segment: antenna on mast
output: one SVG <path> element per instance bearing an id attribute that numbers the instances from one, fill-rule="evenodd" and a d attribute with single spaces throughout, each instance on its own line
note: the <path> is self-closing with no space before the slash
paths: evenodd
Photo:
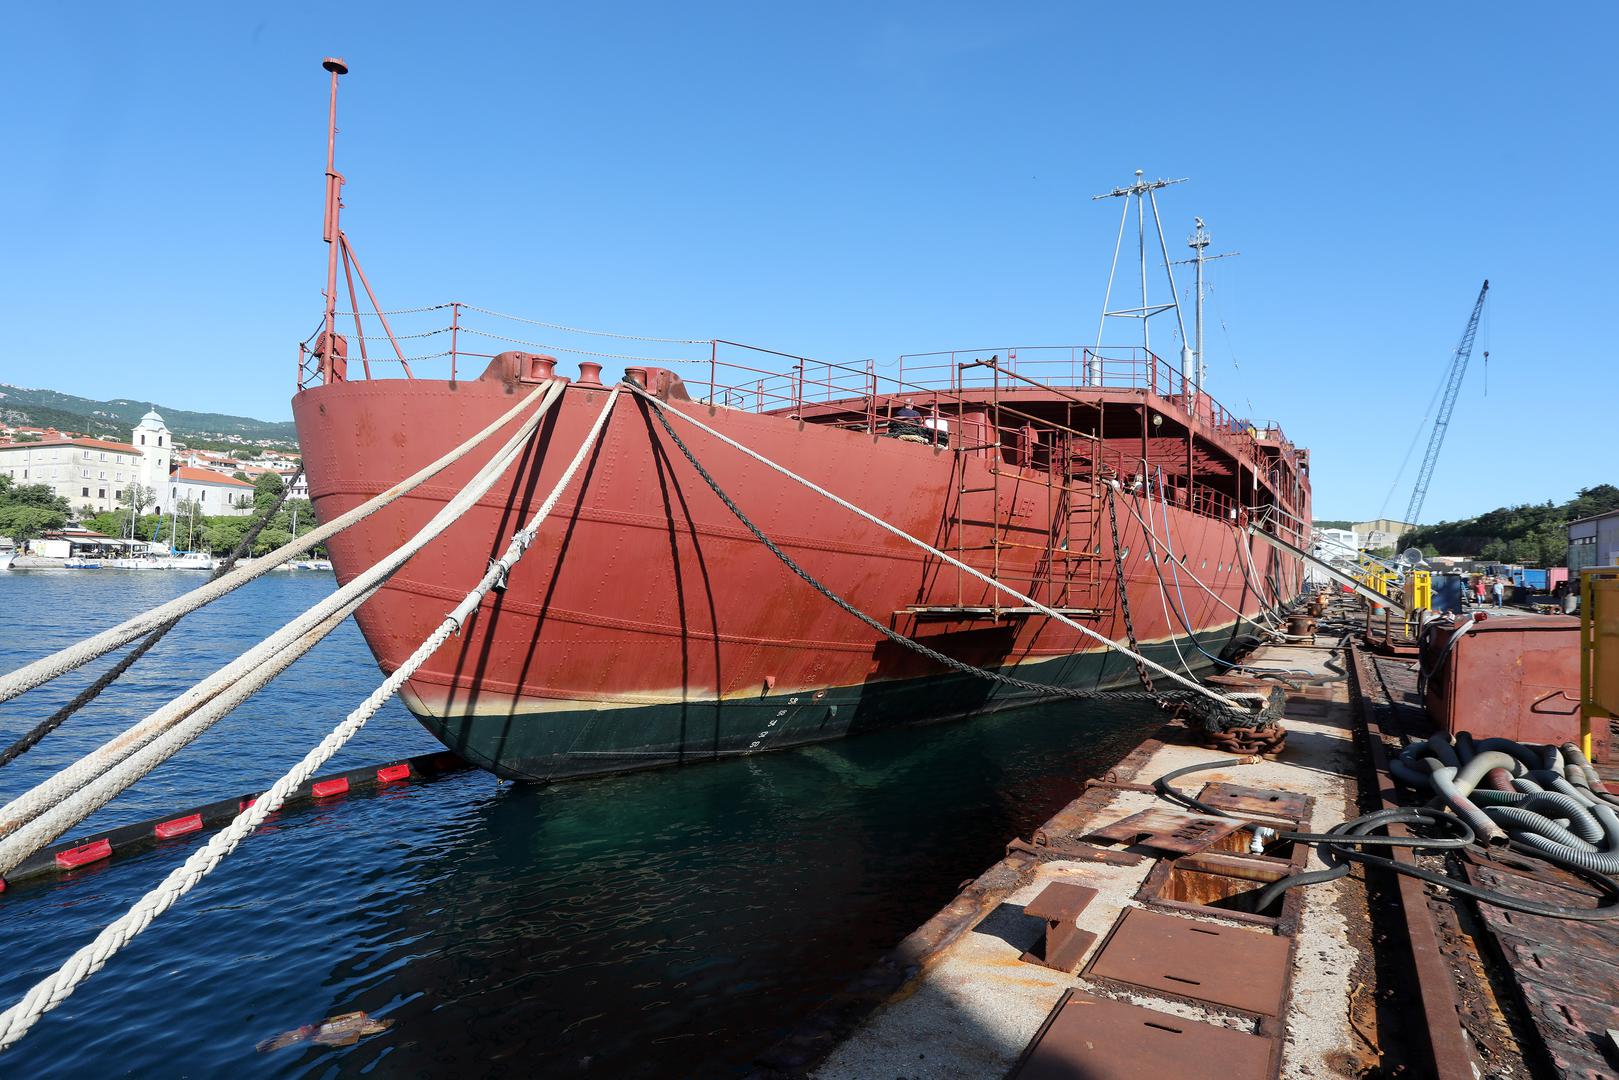
<path id="1" fill-rule="evenodd" d="M 1150 353 L 1150 335 L 1148 321 L 1152 316 L 1171 309 L 1175 311 L 1182 341 L 1182 360 L 1183 374 L 1191 355 L 1155 196 L 1157 190 L 1171 185 L 1185 182 L 1187 178 L 1144 181 L 1143 171 L 1138 169 L 1133 183 L 1093 197 L 1092 201 L 1110 198 L 1122 198 L 1121 218 L 1098 331 L 1096 349 L 1092 354 L 1088 368 L 1088 382 L 1098 386 L 1102 379 L 1102 341 L 1108 317 L 1141 319 L 1143 348 Z M 1139 307 L 1111 310 L 1109 306 L 1132 196 L 1135 200 L 1138 229 L 1138 253 L 1140 264 L 1141 303 Z M 1170 295 L 1170 302 L 1157 304 L 1150 303 L 1148 293 L 1145 218 L 1149 205 L 1164 262 Z"/>
<path id="2" fill-rule="evenodd" d="M 1194 360 L 1190 370 L 1182 371 L 1192 383 L 1195 392 L 1203 392 L 1207 377 L 1204 346 L 1204 279 L 1203 268 L 1206 261 L 1239 255 L 1240 252 L 1223 253 L 1215 256 L 1205 256 L 1206 249 L 1212 241 L 1202 217 L 1194 217 L 1195 229 L 1186 244 L 1196 252 L 1193 259 L 1176 261 L 1176 265 L 1194 264 L 1195 268 L 1195 347 L 1193 353 Z"/>

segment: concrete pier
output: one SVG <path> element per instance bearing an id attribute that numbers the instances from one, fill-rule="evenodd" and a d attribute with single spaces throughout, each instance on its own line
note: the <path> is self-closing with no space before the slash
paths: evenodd
<path id="1" fill-rule="evenodd" d="M 1201 745 L 1183 721 L 1171 722 L 1028 838 L 1013 840 L 1007 853 L 881 964 L 760 1061 L 761 1074 L 860 1080 L 978 1076 L 1149 1076 L 1162 1067 L 1184 1077 L 1328 1077 L 1409 1074 L 1453 1078 L 1619 1075 L 1619 1048 L 1600 1027 L 1616 1010 L 1579 988 L 1619 974 L 1619 935 L 1613 924 L 1542 920 L 1539 945 L 1501 935 L 1523 918 L 1384 871 L 1358 868 L 1349 876 L 1289 890 L 1262 912 L 1252 902 L 1269 880 L 1326 865 L 1308 844 L 1252 851 L 1253 832 L 1176 805 L 1151 788 L 1152 780 L 1186 766 L 1225 759 L 1229 764 L 1181 777 L 1175 790 L 1285 830 L 1319 832 L 1380 807 L 1397 792 L 1376 766 L 1406 738 L 1426 737 L 1412 658 L 1371 660 L 1356 643 L 1354 613 L 1343 612 L 1338 636 L 1320 635 L 1311 643 L 1262 647 L 1244 660 L 1252 668 L 1289 669 L 1285 748 L 1273 757 L 1238 759 Z M 1504 867 L 1473 848 L 1449 865 L 1458 879 L 1500 881 L 1512 889 L 1547 888 L 1591 906 L 1593 891 L 1546 865 L 1509 860 Z M 1559 1000 L 1526 964 L 1570 966 L 1574 940 L 1582 960 L 1573 994 Z M 1435 855 L 1417 857 L 1432 869 L 1448 865 Z"/>

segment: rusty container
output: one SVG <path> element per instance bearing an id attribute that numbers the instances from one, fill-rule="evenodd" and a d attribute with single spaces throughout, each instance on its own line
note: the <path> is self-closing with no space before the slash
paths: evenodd
<path id="1" fill-rule="evenodd" d="M 1569 616 L 1494 617 L 1481 613 L 1452 646 L 1459 624 L 1437 626 L 1425 636 L 1421 656 L 1422 667 L 1427 674 L 1425 701 L 1430 719 L 1438 729 L 1453 733 L 1465 730 L 1480 738 L 1500 736 L 1526 743 L 1557 744 L 1580 740 L 1580 620 Z M 1608 762 L 1610 751 L 1607 725 L 1596 725 L 1593 731 L 1593 757 Z"/>

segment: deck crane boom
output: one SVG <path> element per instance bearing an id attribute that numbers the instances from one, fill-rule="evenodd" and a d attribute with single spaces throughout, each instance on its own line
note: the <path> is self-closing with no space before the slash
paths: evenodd
<path id="1" fill-rule="evenodd" d="M 1423 462 L 1415 483 L 1404 521 L 1414 526 L 1419 524 L 1419 517 L 1445 436 L 1473 347 L 1490 282 L 1485 279 L 1465 329 L 1453 355 L 1443 396 Z"/>

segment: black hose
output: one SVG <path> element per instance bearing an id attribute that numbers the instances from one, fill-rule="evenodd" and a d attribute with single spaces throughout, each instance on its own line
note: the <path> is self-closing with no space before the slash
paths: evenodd
<path id="1" fill-rule="evenodd" d="M 1257 897 L 1254 910 L 1261 911 L 1289 888 L 1341 878 L 1349 873 L 1352 861 L 1417 878 L 1482 903 L 1524 913 L 1577 921 L 1602 921 L 1619 918 L 1619 883 L 1607 876 L 1552 856 L 1547 852 L 1513 839 L 1511 849 L 1549 861 L 1595 886 L 1610 902 L 1590 909 L 1544 904 L 1467 883 L 1422 867 L 1358 850 L 1362 846 L 1395 847 L 1435 850 L 1455 850 L 1471 846 L 1475 836 L 1466 822 L 1449 814 L 1427 808 L 1396 808 L 1383 810 L 1341 823 L 1324 834 L 1279 832 L 1274 840 L 1319 845 L 1324 860 L 1341 859 L 1324 870 L 1304 872 L 1276 881 Z M 1208 815 L 1232 818 L 1240 816 L 1202 802 L 1170 786 L 1173 781 L 1192 772 L 1242 765 L 1241 759 L 1225 759 L 1186 766 L 1154 779 L 1152 788 L 1164 798 Z M 1371 836 L 1365 833 L 1395 823 L 1439 825 L 1461 831 L 1457 837 L 1435 838 Z"/>
<path id="2" fill-rule="evenodd" d="M 1170 786 L 1172 782 L 1180 777 L 1194 772 L 1239 765 L 1242 763 L 1241 759 L 1224 759 L 1184 767 L 1163 775 L 1154 780 L 1152 786 L 1158 795 L 1204 814 L 1222 817 L 1233 817 L 1237 816 L 1219 808 L 1208 805 Z"/>
<path id="3" fill-rule="evenodd" d="M 1255 909 L 1262 911 L 1288 889 L 1301 885 L 1333 880 L 1347 875 L 1351 870 L 1348 845 L 1426 849 L 1460 849 L 1471 845 L 1476 838 L 1472 828 L 1461 818 L 1430 808 L 1395 808 L 1380 811 L 1340 823 L 1324 834 L 1279 832 L 1275 840 L 1320 845 L 1323 849 L 1323 860 L 1330 862 L 1327 870 L 1305 872 L 1275 881 L 1256 898 Z M 1457 836 L 1446 838 L 1370 836 L 1370 830 L 1397 823 L 1435 825 L 1459 830 Z M 1327 858 L 1328 852 L 1344 861 L 1334 863 Z"/>

